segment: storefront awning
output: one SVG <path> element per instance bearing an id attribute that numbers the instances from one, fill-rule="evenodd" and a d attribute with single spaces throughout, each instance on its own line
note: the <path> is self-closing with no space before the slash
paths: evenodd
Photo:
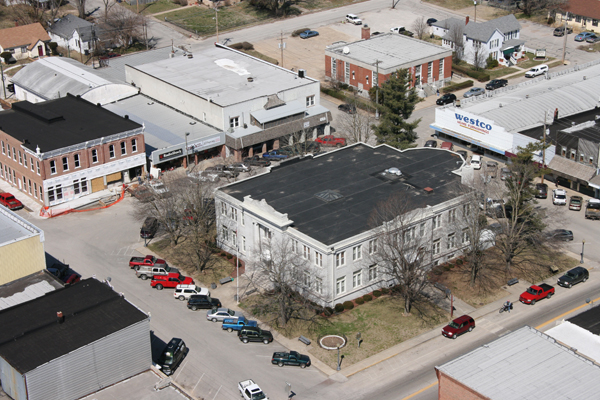
<path id="1" fill-rule="evenodd" d="M 596 175 L 596 169 L 590 166 L 585 165 L 569 159 L 559 156 L 555 156 L 548 165 L 550 169 L 567 178 L 576 181 L 587 183 Z"/>
<path id="2" fill-rule="evenodd" d="M 456 138 L 476 145 L 482 148 L 487 149 L 494 152 L 504 156 L 508 150 L 499 149 L 495 148 L 488 144 L 484 142 L 478 141 L 472 138 L 473 137 L 466 136 L 448 129 L 437 126 L 435 123 L 430 125 L 430 128 Z"/>
<path id="3" fill-rule="evenodd" d="M 511 39 L 504 42 L 503 43 L 500 50 L 504 52 L 506 50 L 515 48 L 515 47 L 523 45 L 525 42 L 524 40 L 518 39 Z"/>
<path id="4" fill-rule="evenodd" d="M 294 115 L 302 113 L 306 111 L 306 105 L 305 105 L 298 101 L 293 101 L 286 104 L 266 110 L 265 109 L 251 112 L 252 117 L 254 117 L 260 124 L 264 124 L 273 121 L 285 118 Z"/>

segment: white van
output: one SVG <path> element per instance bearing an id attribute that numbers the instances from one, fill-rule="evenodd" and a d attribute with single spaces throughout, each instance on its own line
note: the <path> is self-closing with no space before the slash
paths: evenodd
<path id="1" fill-rule="evenodd" d="M 532 68 L 528 71 L 526 72 L 525 77 L 535 77 L 546 73 L 550 70 L 546 64 L 541 64 Z"/>
<path id="2" fill-rule="evenodd" d="M 471 157 L 470 165 L 476 170 L 480 170 L 481 168 L 481 156 L 473 154 Z"/>

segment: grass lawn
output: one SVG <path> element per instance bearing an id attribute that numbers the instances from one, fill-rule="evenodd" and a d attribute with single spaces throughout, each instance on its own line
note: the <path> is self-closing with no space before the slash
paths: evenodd
<path id="1" fill-rule="evenodd" d="M 535 55 L 532 53 L 526 53 L 526 55 L 529 59 L 529 60 L 521 62 L 518 63 L 518 66 L 525 69 L 529 69 L 537 65 L 550 62 L 551 61 L 555 59 L 550 57 L 549 57 L 545 60 L 535 60 Z"/>
<path id="2" fill-rule="evenodd" d="M 495 79 L 518 72 L 519 70 L 509 67 L 502 67 L 504 68 L 500 68 L 492 70 L 487 70 L 485 71 L 489 73 L 491 79 Z"/>
<path id="3" fill-rule="evenodd" d="M 425 0 L 426 2 L 442 7 L 450 9 L 455 10 L 471 7 L 473 8 L 474 4 L 472 0 Z"/>
<path id="4" fill-rule="evenodd" d="M 366 0 L 361 0 L 357 1 L 353 0 L 306 0 L 298 5 L 298 7 L 309 10 L 328 9 L 340 7 L 362 1 Z"/>
<path id="5" fill-rule="evenodd" d="M 183 7 L 168 0 L 158 0 L 158 1 L 142 5 L 141 3 L 139 6 L 139 13 L 145 15 L 150 15 Z M 123 1 L 120 5 L 134 12 L 138 13 L 138 5 L 134 3 L 131 5 Z"/>
<path id="6" fill-rule="evenodd" d="M 328 334 L 345 335 L 348 341 L 346 346 L 340 351 L 345 357 L 342 365 L 347 366 L 358 362 L 395 345 L 425 332 L 446 321 L 449 317 L 447 313 L 428 302 L 419 304 L 414 307 L 410 316 L 403 316 L 403 299 L 389 296 L 383 296 L 337 315 L 327 318 L 318 317 L 317 321 L 313 324 L 295 321 L 290 322 L 285 329 L 277 329 L 280 333 L 289 338 L 295 338 L 301 335 L 309 338 L 313 342 L 310 354 L 322 361 L 332 368 L 336 368 L 337 358 L 337 352 L 323 349 L 318 345 L 318 338 Z M 251 315 L 250 311 L 254 302 L 260 301 L 260 297 L 256 295 L 243 300 L 240 306 L 245 309 L 246 314 Z M 255 317 L 265 321 L 272 319 L 271 315 L 256 315 Z M 356 336 L 360 331 L 363 342 L 359 349 Z"/>

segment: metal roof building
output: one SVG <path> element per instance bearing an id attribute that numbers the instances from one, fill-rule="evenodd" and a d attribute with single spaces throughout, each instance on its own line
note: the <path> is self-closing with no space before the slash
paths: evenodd
<path id="1" fill-rule="evenodd" d="M 596 398 L 600 389 L 600 367 L 549 336 L 529 326 L 526 326 L 474 350 L 436 368 L 439 384 L 439 400 L 481 399 L 502 400 L 527 399 L 586 399 Z"/>
<path id="2" fill-rule="evenodd" d="M 0 310 L 11 307 L 42 296 L 47 293 L 64 287 L 63 283 L 48 271 L 44 269 L 0 286 Z"/>

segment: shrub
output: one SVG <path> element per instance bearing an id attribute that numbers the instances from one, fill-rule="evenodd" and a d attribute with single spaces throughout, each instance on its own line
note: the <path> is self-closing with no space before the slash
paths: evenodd
<path id="1" fill-rule="evenodd" d="M 368 295 L 364 295 L 363 298 L 365 302 L 368 302 L 372 300 L 373 299 L 372 295 L 366 294 Z"/>
<path id="2" fill-rule="evenodd" d="M 321 87 L 321 92 L 322 92 L 328 95 L 343 101 L 346 101 L 346 96 L 341 92 L 337 90 L 324 87 Z"/>
<path id="3" fill-rule="evenodd" d="M 452 85 L 446 86 L 442 88 L 442 92 L 444 93 L 448 93 L 459 90 L 474 86 L 473 85 L 473 81 L 472 80 L 468 80 L 468 81 L 463 82 Z"/>
<path id="4" fill-rule="evenodd" d="M 491 57 L 487 59 L 487 63 L 486 68 L 488 69 L 492 69 L 498 67 L 499 63 L 498 60 L 492 59 Z"/>
<path id="5" fill-rule="evenodd" d="M 490 80 L 490 74 L 484 71 L 478 71 L 471 69 L 473 67 L 471 66 L 454 65 L 453 64 L 452 69 L 462 74 L 464 74 L 471 77 L 476 79 L 481 82 L 485 82 L 489 80 Z"/>
<path id="6" fill-rule="evenodd" d="M 229 254 L 226 255 L 226 256 L 228 260 L 231 260 L 233 257 L 233 255 Z"/>
<path id="7" fill-rule="evenodd" d="M 376 298 L 381 296 L 381 292 L 380 290 L 376 290 L 374 291 L 373 292 L 373 296 Z"/>
<path id="8" fill-rule="evenodd" d="M 354 308 L 354 303 L 351 301 L 345 301 L 343 304 L 343 308 L 347 310 L 350 310 Z"/>
<path id="9" fill-rule="evenodd" d="M 5 63 L 8 64 L 10 60 L 12 57 L 12 53 L 7 51 L 0 53 L 0 57 L 3 58 Z"/>
<path id="10" fill-rule="evenodd" d="M 329 316 L 333 314 L 334 310 L 333 308 L 329 307 L 325 307 L 325 308 L 324 312 L 326 316 Z"/>
<path id="11" fill-rule="evenodd" d="M 359 305 L 360 305 L 364 304 L 365 300 L 362 298 L 358 298 L 354 301 Z"/>
<path id="12" fill-rule="evenodd" d="M 383 293 L 384 295 L 389 293 L 391 291 L 387 288 L 382 288 L 381 291 L 382 295 Z"/>
<path id="13" fill-rule="evenodd" d="M 555 21 L 555 20 L 553 17 L 549 17 L 547 20 L 547 24 L 550 25 L 552 25 Z"/>
<path id="14" fill-rule="evenodd" d="M 297 30 L 293 32 L 292 33 L 292 37 L 296 37 L 300 35 L 299 34 L 306 31 L 306 30 L 310 30 L 310 28 L 304 28 Z"/>
<path id="15" fill-rule="evenodd" d="M 250 43 L 245 41 L 244 42 L 240 42 L 229 45 L 229 47 L 238 50 L 254 50 L 254 46 Z"/>
<path id="16" fill-rule="evenodd" d="M 457 259 L 455 262 L 455 265 L 458 266 L 462 265 L 465 262 L 461 259 Z"/>
<path id="17" fill-rule="evenodd" d="M 337 303 L 334 307 L 335 312 L 341 313 L 344 309 L 344 305 L 340 303 Z"/>
<path id="18" fill-rule="evenodd" d="M 48 42 L 48 47 L 49 47 L 51 51 L 54 56 L 58 55 L 58 50 L 57 52 L 58 44 L 55 42 L 50 42 L 49 44 Z"/>

